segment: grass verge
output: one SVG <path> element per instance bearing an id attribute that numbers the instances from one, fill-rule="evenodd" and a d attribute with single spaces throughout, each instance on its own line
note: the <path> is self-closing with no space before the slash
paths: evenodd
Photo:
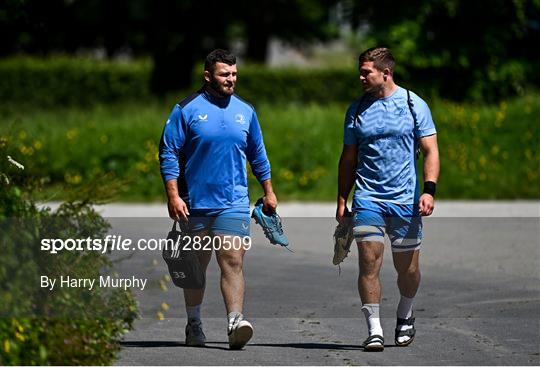
<path id="1" fill-rule="evenodd" d="M 152 201 L 164 199 L 157 158 L 159 139 L 173 101 L 161 102 L 151 100 L 144 104 L 131 102 L 108 105 L 95 105 L 87 108 L 77 107 L 52 109 L 22 108 L 7 105 L 0 109 L 0 134 L 11 134 L 15 139 L 14 157 L 21 157 L 27 162 L 29 171 L 47 179 L 44 199 L 62 199 L 65 186 L 76 186 L 108 173 L 125 182 L 119 199 L 129 201 Z M 540 94 L 536 93 L 494 105 L 464 104 L 442 101 L 429 102 L 438 128 L 442 170 L 437 197 L 448 199 L 496 199 L 539 198 L 540 134 L 538 117 L 540 113 Z M 286 200 L 334 200 L 336 192 L 337 165 L 342 144 L 342 123 L 346 104 L 327 104 L 289 105 L 259 104 L 257 108 L 272 169 L 275 188 L 280 198 Z M 252 199 L 262 192 L 252 177 L 250 183 Z"/>

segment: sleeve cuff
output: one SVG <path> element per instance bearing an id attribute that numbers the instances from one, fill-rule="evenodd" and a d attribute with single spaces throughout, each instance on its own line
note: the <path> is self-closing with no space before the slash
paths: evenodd
<path id="1" fill-rule="evenodd" d="M 436 134 L 436 129 L 432 128 L 431 129 L 421 130 L 419 133 L 419 138 L 420 138 Z"/>
<path id="2" fill-rule="evenodd" d="M 261 176 L 257 177 L 258 181 L 261 183 L 269 179 L 271 179 L 271 173 L 269 172 Z"/>
<path id="3" fill-rule="evenodd" d="M 176 179 L 180 176 L 177 175 L 169 174 L 162 174 L 163 181 L 166 182 L 170 180 Z"/>

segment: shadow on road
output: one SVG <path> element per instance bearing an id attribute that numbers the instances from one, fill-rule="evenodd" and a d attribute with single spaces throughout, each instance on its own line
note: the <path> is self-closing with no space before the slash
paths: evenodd
<path id="1" fill-rule="evenodd" d="M 121 347 L 130 348 L 165 348 L 174 347 L 197 348 L 215 349 L 222 350 L 229 350 L 229 348 L 217 346 L 212 346 L 207 344 L 205 347 L 194 347 L 188 346 L 183 343 L 176 341 L 124 341 L 120 342 Z M 227 343 L 221 343 L 217 342 L 211 344 L 229 344 Z"/>
<path id="2" fill-rule="evenodd" d="M 229 350 L 228 347 L 217 346 L 214 344 L 223 345 L 228 345 L 228 342 L 207 342 L 205 347 L 193 347 L 187 346 L 183 343 L 175 341 L 121 341 L 120 346 L 128 348 L 156 348 L 179 347 L 209 349 Z M 274 343 L 272 344 L 269 343 L 265 344 L 249 344 L 248 347 L 271 347 L 286 348 L 309 349 L 334 350 L 362 350 L 364 347 L 357 345 L 351 345 L 332 343 Z M 396 345 L 385 345 L 385 348 L 392 348 Z"/>
<path id="3" fill-rule="evenodd" d="M 310 349 L 333 350 L 363 350 L 363 347 L 359 345 L 352 345 L 332 343 L 287 343 L 281 344 L 275 343 L 277 344 L 249 344 L 248 346 L 273 347 L 287 348 Z M 390 348 L 397 347 L 394 345 L 386 345 L 385 343 L 385 348 Z"/>

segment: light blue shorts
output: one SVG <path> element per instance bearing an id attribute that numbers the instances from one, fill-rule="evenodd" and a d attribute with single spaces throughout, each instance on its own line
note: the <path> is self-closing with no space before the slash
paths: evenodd
<path id="1" fill-rule="evenodd" d="M 384 237 L 386 233 L 391 241 L 392 252 L 402 252 L 420 249 L 422 238 L 422 222 L 417 204 L 399 204 L 384 202 L 361 200 L 355 200 L 353 204 L 354 221 L 354 235 L 357 243 L 364 241 L 374 241 L 384 243 Z"/>
<path id="2" fill-rule="evenodd" d="M 233 208 L 215 209 L 191 209 L 189 219 L 189 227 L 191 231 L 195 232 L 203 230 L 208 230 L 212 232 L 212 234 L 227 235 L 242 236 L 242 237 L 250 235 L 250 214 L 249 207 L 231 207 Z"/>

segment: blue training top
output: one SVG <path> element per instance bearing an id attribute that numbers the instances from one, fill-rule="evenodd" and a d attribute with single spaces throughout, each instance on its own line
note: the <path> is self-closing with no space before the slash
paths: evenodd
<path id="1" fill-rule="evenodd" d="M 191 209 L 215 209 L 239 206 L 249 207 L 248 186 L 246 160 L 250 163 L 253 173 L 260 182 L 271 178 L 269 162 L 266 153 L 261 130 L 254 108 L 236 95 L 224 98 L 217 98 L 202 90 L 175 105 L 165 125 L 161 139 L 159 151 L 161 174 L 164 181 L 178 179 L 180 195 L 184 198 Z"/>
<path id="2" fill-rule="evenodd" d="M 407 101 L 407 90 L 400 87 L 391 95 L 384 98 L 377 98 L 367 94 L 353 103 L 347 111 L 344 126 L 344 145 L 357 145 L 358 149 L 354 200 L 382 201 L 401 204 L 412 204 L 418 201 L 419 195 L 419 184 L 417 179 L 416 160 L 415 156 L 419 138 L 436 134 L 436 130 L 428 105 L 414 93 L 410 92 L 410 100 L 413 112 L 416 116 L 416 125 Z"/>

